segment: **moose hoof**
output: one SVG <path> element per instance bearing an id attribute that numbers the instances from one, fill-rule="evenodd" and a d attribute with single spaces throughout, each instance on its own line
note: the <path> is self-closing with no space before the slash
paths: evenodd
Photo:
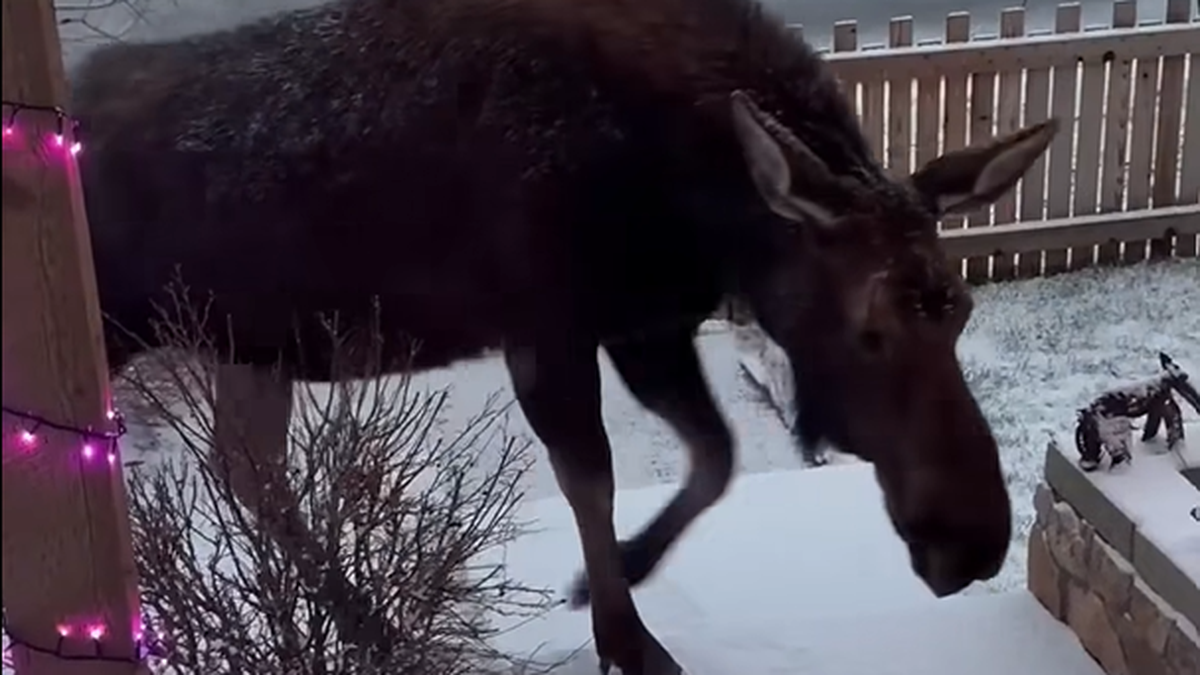
<path id="1" fill-rule="evenodd" d="M 590 601 L 590 592 L 586 573 L 579 573 L 576 577 L 568 591 L 567 595 L 568 607 L 573 610 L 581 609 L 589 605 Z"/>
<path id="2" fill-rule="evenodd" d="M 828 454 L 824 452 L 823 452 L 803 457 L 803 462 L 807 468 L 817 468 L 825 466 L 831 462 Z"/>
<path id="3" fill-rule="evenodd" d="M 634 540 L 621 542 L 621 561 L 624 578 L 631 589 L 639 585 L 649 576 L 657 560 Z M 569 609 L 580 609 L 589 605 L 591 601 L 588 579 L 586 571 L 581 571 L 574 580 L 567 593 L 567 601 Z"/>

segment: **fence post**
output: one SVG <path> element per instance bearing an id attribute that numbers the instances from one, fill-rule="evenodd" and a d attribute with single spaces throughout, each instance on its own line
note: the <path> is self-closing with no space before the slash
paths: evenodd
<path id="1" fill-rule="evenodd" d="M 52 0 L 0 0 L 3 100 L 5 113 L 3 220 L 3 602 L 14 664 L 18 675 L 125 675 L 142 672 L 136 635 L 141 631 L 135 566 L 119 457 L 107 456 L 106 440 L 79 434 L 74 429 L 104 430 L 110 425 L 108 379 L 92 255 L 77 167 L 73 158 L 73 124 L 54 108 L 66 105 L 67 88 Z"/>

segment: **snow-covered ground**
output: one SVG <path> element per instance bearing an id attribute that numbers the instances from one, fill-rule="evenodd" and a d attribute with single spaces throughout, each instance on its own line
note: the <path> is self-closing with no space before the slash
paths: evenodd
<path id="1" fill-rule="evenodd" d="M 891 532 L 871 470 L 863 464 L 742 477 L 719 507 L 699 523 L 652 579 L 634 593 L 642 618 L 690 675 L 1013 675 L 1101 675 L 1101 671 L 1070 632 L 1023 590 L 999 595 L 936 600 L 908 570 L 907 552 Z M 552 584 L 571 577 L 578 568 L 578 545 L 569 511 L 560 497 L 527 503 L 525 514 L 537 520 L 540 530 L 510 545 L 504 555 L 511 574 L 536 584 Z M 589 612 L 559 608 L 504 635 L 501 646 L 520 654 L 535 653 L 540 664 L 557 664 L 552 675 L 593 675 L 598 659 L 590 648 Z M 618 530 L 631 533 L 671 496 L 668 487 L 621 491 L 617 503 Z"/>

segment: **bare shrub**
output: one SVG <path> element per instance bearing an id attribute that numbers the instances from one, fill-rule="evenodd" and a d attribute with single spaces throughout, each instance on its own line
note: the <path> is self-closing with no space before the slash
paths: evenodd
<path id="1" fill-rule="evenodd" d="M 64 42 L 118 42 L 138 24 L 146 21 L 147 13 L 153 5 L 176 4 L 176 0 L 57 0 L 54 4 L 58 23 Z"/>
<path id="2" fill-rule="evenodd" d="M 495 399 L 462 429 L 448 430 L 441 415 L 447 391 L 421 392 L 408 376 L 382 378 L 379 333 L 345 334 L 328 322 L 334 366 L 329 385 L 296 384 L 296 405 L 287 446 L 285 489 L 263 491 L 269 500 L 250 509 L 236 498 L 215 466 L 214 363 L 187 354 L 212 353 L 205 312 L 189 306 L 182 286 L 156 328 L 168 348 L 133 363 L 125 383 L 183 452 L 154 454 L 130 471 L 129 491 L 135 553 L 141 575 L 143 604 L 171 673 L 241 675 L 455 675 L 515 667 L 490 644 L 500 625 L 540 614 L 550 603 L 548 591 L 527 587 L 509 577 L 495 550 L 520 535 L 522 525 L 516 518 L 522 480 L 532 461 L 526 442 L 508 435 Z M 245 448 L 224 448 L 236 452 L 257 471 L 259 458 Z M 287 522 L 286 535 L 263 523 L 270 516 Z"/>

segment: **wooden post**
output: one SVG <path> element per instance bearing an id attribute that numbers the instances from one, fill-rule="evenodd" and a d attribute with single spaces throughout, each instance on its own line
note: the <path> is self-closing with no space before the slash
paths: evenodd
<path id="1" fill-rule="evenodd" d="M 13 419 L 5 414 L 3 474 L 3 601 L 8 632 L 14 638 L 13 657 L 18 675 L 126 675 L 143 672 L 135 662 L 134 632 L 140 630 L 136 576 L 120 462 L 84 461 L 81 440 L 72 433 L 45 429 L 34 448 L 20 447 Z M 107 370 L 92 255 L 77 168 L 71 154 L 51 140 L 60 122 L 53 112 L 25 109 L 14 120 L 14 132 L 4 138 L 3 263 L 3 404 L 75 428 L 105 428 L 109 398 Z M 67 90 L 52 0 L 0 0 L 3 100 L 38 106 L 66 106 Z M 103 637 L 94 642 L 86 633 L 96 625 L 103 625 Z M 70 636 L 60 639 L 58 626 L 70 627 Z M 100 653 L 105 660 L 79 659 Z"/>

